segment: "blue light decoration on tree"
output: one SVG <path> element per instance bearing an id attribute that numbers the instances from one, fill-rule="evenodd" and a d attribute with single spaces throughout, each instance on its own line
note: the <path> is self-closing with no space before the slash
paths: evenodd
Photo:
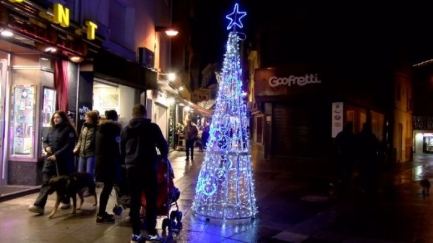
<path id="1" fill-rule="evenodd" d="M 241 77 L 242 71 L 240 63 L 240 53 L 239 49 L 240 33 L 236 31 L 236 27 L 242 28 L 241 18 L 245 16 L 247 12 L 240 12 L 236 2 L 233 12 L 225 17 L 231 21 L 227 28 L 231 30 L 228 35 L 227 48 L 224 58 L 223 66 L 215 108 L 210 127 L 210 137 L 206 147 L 206 154 L 198 178 L 195 197 L 192 208 L 195 214 L 208 218 L 221 219 L 241 219 L 254 218 L 257 213 L 254 182 L 252 169 L 251 154 L 248 131 L 248 121 L 246 103 L 243 98 Z"/>

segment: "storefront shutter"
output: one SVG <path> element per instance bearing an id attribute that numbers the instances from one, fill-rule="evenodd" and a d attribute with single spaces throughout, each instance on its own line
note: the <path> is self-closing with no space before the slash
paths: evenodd
<path id="1" fill-rule="evenodd" d="M 272 144 L 274 156 L 291 157 L 317 157 L 325 154 L 328 146 L 329 139 L 327 139 L 327 134 L 329 133 L 326 110 L 318 105 L 283 105 L 275 104 L 273 111 Z"/>

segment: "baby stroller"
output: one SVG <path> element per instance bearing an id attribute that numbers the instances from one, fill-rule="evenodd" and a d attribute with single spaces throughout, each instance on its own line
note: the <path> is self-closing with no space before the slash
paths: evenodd
<path id="1" fill-rule="evenodd" d="M 181 231 L 182 226 L 181 220 L 182 218 L 182 213 L 179 209 L 177 202 L 180 196 L 180 190 L 174 186 L 174 173 L 170 161 L 161 159 L 159 159 L 157 177 L 158 175 L 158 187 L 157 210 L 157 215 L 165 217 L 162 222 L 162 228 L 164 232 L 168 229 L 169 233 Z M 113 212 L 117 215 L 121 214 L 123 208 L 129 208 L 130 204 L 130 198 L 127 189 L 127 183 L 119 183 L 121 184 L 114 187 L 116 192 L 117 199 L 117 203 L 113 209 Z M 144 215 L 146 204 L 145 194 L 143 192 L 142 197 L 142 214 Z M 175 205 L 176 210 L 171 211 L 169 210 Z"/>

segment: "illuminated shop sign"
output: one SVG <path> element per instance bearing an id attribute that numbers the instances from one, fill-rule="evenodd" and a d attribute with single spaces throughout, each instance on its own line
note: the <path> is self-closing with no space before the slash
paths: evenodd
<path id="1" fill-rule="evenodd" d="M 69 27 L 70 21 L 70 13 L 69 9 L 59 3 L 54 3 L 53 8 L 53 16 L 50 15 L 42 11 L 39 15 L 40 17 L 45 19 L 51 22 L 58 24 L 63 27 Z M 94 22 L 90 21 L 86 21 L 85 26 L 86 24 L 87 30 L 86 37 L 90 40 L 94 40 L 95 38 L 95 31 L 96 33 L 97 26 Z M 21 3 L 25 1 L 23 0 L 8 0 L 11 2 L 16 3 Z"/>
<path id="2" fill-rule="evenodd" d="M 287 77 L 278 77 L 274 76 L 270 78 L 269 79 L 269 86 L 273 87 L 282 86 L 290 86 L 294 85 L 303 86 L 309 84 L 321 83 L 321 80 L 318 79 L 318 75 L 316 74 L 307 74 L 303 76 L 297 76 L 291 75 Z"/>

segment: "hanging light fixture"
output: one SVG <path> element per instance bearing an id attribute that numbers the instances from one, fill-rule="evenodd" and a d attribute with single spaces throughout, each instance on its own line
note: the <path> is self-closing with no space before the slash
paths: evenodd
<path id="1" fill-rule="evenodd" d="M 70 61 L 76 63 L 81 63 L 84 59 L 83 57 L 69 53 L 68 52 L 67 56 Z"/>
<path id="2" fill-rule="evenodd" d="M 169 36 L 172 37 L 172 36 L 176 36 L 178 33 L 179 32 L 175 29 L 171 27 L 156 26 L 155 28 L 155 32 L 160 32 L 164 31 L 168 37 Z"/>

